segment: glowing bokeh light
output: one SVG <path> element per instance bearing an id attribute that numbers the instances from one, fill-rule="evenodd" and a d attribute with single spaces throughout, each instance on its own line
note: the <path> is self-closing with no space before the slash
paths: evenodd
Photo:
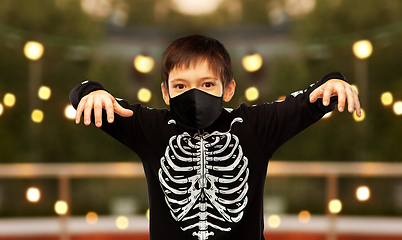
<path id="1" fill-rule="evenodd" d="M 356 122 L 360 122 L 364 120 L 365 119 L 365 115 L 366 115 L 364 110 L 362 108 L 361 111 L 361 117 L 358 117 L 356 111 L 354 111 L 353 116 L 353 117 Z"/>
<path id="2" fill-rule="evenodd" d="M 55 212 L 60 215 L 65 215 L 67 213 L 68 209 L 68 204 L 64 201 L 60 200 L 55 203 L 54 208 Z"/>
<path id="3" fill-rule="evenodd" d="M 321 118 L 326 119 L 330 117 L 331 117 L 332 113 L 333 112 L 329 112 L 327 113 Z"/>
<path id="4" fill-rule="evenodd" d="M 257 100 L 259 96 L 259 92 L 257 88 L 255 87 L 249 87 L 245 92 L 245 96 L 248 101 L 253 101 Z"/>
<path id="5" fill-rule="evenodd" d="M 281 221 L 279 216 L 277 215 L 272 215 L 268 217 L 268 226 L 271 228 L 278 228 L 280 225 Z"/>
<path id="6" fill-rule="evenodd" d="M 6 107 L 12 107 L 14 106 L 16 102 L 16 98 L 14 94 L 10 93 L 7 93 L 4 95 L 3 102 Z"/>
<path id="7" fill-rule="evenodd" d="M 86 215 L 86 222 L 91 225 L 93 225 L 97 223 L 98 221 L 98 217 L 97 213 L 93 212 L 88 212 Z"/>
<path id="8" fill-rule="evenodd" d="M 138 99 L 142 102 L 149 102 L 151 100 L 152 94 L 150 90 L 146 88 L 143 88 L 139 89 L 139 90 L 137 94 Z"/>
<path id="9" fill-rule="evenodd" d="M 396 102 L 395 102 L 393 106 L 393 110 L 396 115 L 402 115 L 402 101 L 398 101 Z"/>
<path id="10" fill-rule="evenodd" d="M 70 104 L 69 104 L 65 107 L 64 112 L 64 114 L 67 119 L 75 119 L 76 111 L 72 105 Z"/>
<path id="11" fill-rule="evenodd" d="M 285 3 L 285 8 L 288 14 L 292 16 L 302 16 L 307 14 L 311 12 L 315 9 L 316 4 L 316 0 L 286 0 Z"/>
<path id="12" fill-rule="evenodd" d="M 28 189 L 26 193 L 26 197 L 29 202 L 38 202 L 40 199 L 41 194 L 39 189 L 35 187 L 32 187 L 28 188 Z"/>
<path id="13" fill-rule="evenodd" d="M 49 87 L 45 86 L 41 86 L 38 91 L 38 97 L 43 100 L 48 100 L 50 98 L 51 94 L 51 89 Z"/>
<path id="14" fill-rule="evenodd" d="M 108 16 L 112 10 L 112 5 L 110 1 L 111 0 L 82 0 L 80 1 L 81 5 L 81 9 L 87 14 L 94 17 L 98 17 L 102 18 Z"/>
<path id="15" fill-rule="evenodd" d="M 364 59 L 369 58 L 373 51 L 373 47 L 370 41 L 368 40 L 361 40 L 354 43 L 352 48 L 355 56 L 360 59 Z"/>
<path id="16" fill-rule="evenodd" d="M 0 116 L 3 114 L 4 108 L 2 104 L 0 102 Z"/>
<path id="17" fill-rule="evenodd" d="M 211 13 L 215 11 L 218 7 L 222 0 L 202 0 L 204 1 L 196 0 L 173 0 L 174 3 L 178 11 L 183 14 L 188 15 L 201 15 Z"/>
<path id="18" fill-rule="evenodd" d="M 143 55 L 137 55 L 134 60 L 134 66 L 136 69 L 138 71 L 142 73 L 148 73 L 153 69 L 154 65 L 154 60 L 152 57 Z"/>
<path id="19" fill-rule="evenodd" d="M 366 186 L 359 186 L 361 187 L 357 188 L 356 192 L 356 196 L 359 201 L 367 201 L 370 197 L 370 189 Z"/>
<path id="20" fill-rule="evenodd" d="M 116 225 L 118 229 L 122 230 L 127 229 L 129 225 L 129 221 L 127 217 L 123 216 L 119 216 L 116 220 Z"/>
<path id="21" fill-rule="evenodd" d="M 147 209 L 146 214 L 145 214 L 148 220 L 149 218 L 150 220 L 150 211 L 151 210 Z"/>
<path id="22" fill-rule="evenodd" d="M 341 201 L 337 199 L 334 199 L 330 201 L 328 207 L 329 207 L 329 211 L 334 214 L 335 214 L 339 213 L 342 209 L 342 205 Z"/>
<path id="23" fill-rule="evenodd" d="M 384 106 L 388 106 L 392 104 L 393 102 L 393 96 L 391 92 L 384 92 L 381 96 L 381 101 Z"/>
<path id="24" fill-rule="evenodd" d="M 44 52 L 44 47 L 41 43 L 33 41 L 30 41 L 26 43 L 24 47 L 24 53 L 27 58 L 34 61 L 37 60 L 39 60 L 42 56 Z"/>
<path id="25" fill-rule="evenodd" d="M 302 211 L 298 214 L 298 218 L 301 223 L 308 223 L 310 221 L 311 217 L 311 215 L 309 211 L 304 211 L 306 210 Z"/>
<path id="26" fill-rule="evenodd" d="M 34 110 L 33 111 L 31 115 L 31 118 L 33 122 L 38 123 L 42 122 L 44 117 L 43 111 L 36 109 Z"/>
<path id="27" fill-rule="evenodd" d="M 260 54 L 256 53 L 254 54 L 252 54 L 244 56 L 242 60 L 242 64 L 245 70 L 249 72 L 254 72 L 258 70 L 262 67 L 263 61 L 263 60 Z"/>

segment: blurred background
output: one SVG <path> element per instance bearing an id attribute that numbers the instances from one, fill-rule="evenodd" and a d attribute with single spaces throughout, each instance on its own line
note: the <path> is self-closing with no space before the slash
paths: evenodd
<path id="1" fill-rule="evenodd" d="M 237 88 L 233 100 L 224 107 L 237 108 L 242 101 L 251 104 L 276 101 L 293 92 L 304 89 L 327 72 L 335 70 L 342 72 L 359 93 L 364 113 L 362 118 L 356 118 L 354 114 L 334 112 L 291 140 L 278 150 L 272 159 L 279 162 L 322 163 L 377 163 L 392 164 L 390 169 L 401 169 L 402 73 L 401 61 L 402 49 L 402 1 L 396 0 L 120 0 L 0 0 L 0 170 L 0 219 L 1 223 L 10 223 L 10 219 L 23 221 L 33 219 L 58 219 L 61 215 L 84 220 L 83 224 L 96 225 L 98 219 L 122 215 L 145 217 L 148 209 L 145 179 L 139 175 L 129 177 L 95 176 L 90 178 L 84 174 L 64 181 L 55 172 L 54 176 L 42 174 L 44 170 L 31 175 L 23 171 L 23 166 L 50 166 L 71 168 L 74 164 L 125 163 L 139 163 L 138 157 L 130 150 L 94 127 L 74 124 L 74 113 L 68 98 L 70 90 L 82 81 L 91 80 L 101 82 L 114 96 L 155 108 L 166 108 L 161 96 L 161 61 L 164 50 L 175 39 L 192 34 L 200 34 L 218 38 L 230 51 Z M 333 192 L 343 207 L 336 213 L 338 217 L 359 216 L 364 218 L 400 220 L 402 215 L 402 172 L 373 176 L 364 173 L 337 175 Z M 279 174 L 268 175 L 266 185 L 266 201 L 267 231 L 281 228 L 285 222 L 270 226 L 270 216 L 297 216 L 307 213 L 307 223 L 315 217 L 328 216 L 329 176 Z M 59 189 L 67 189 L 68 209 L 63 214 L 55 210 L 55 204 L 63 195 Z M 93 214 L 95 223 L 90 223 L 88 213 Z M 362 201 L 357 195 L 358 189 L 364 196 Z"/>

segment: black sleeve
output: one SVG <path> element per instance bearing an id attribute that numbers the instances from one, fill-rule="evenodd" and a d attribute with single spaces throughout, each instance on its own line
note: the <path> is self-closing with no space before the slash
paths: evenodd
<path id="1" fill-rule="evenodd" d="M 330 79 L 338 79 L 346 81 L 345 77 L 339 71 L 334 71 L 324 75 L 320 80 L 315 83 L 310 85 L 307 89 L 290 94 L 285 100 L 272 103 L 267 103 L 248 108 L 250 119 L 254 126 L 256 136 L 261 144 L 261 148 L 267 151 L 272 155 L 280 146 L 291 138 L 322 118 L 327 113 L 334 110 L 338 102 L 337 97 L 332 97 L 329 105 L 325 107 L 322 103 L 322 99 L 317 99 L 315 103 L 310 103 L 309 96 L 312 91 Z"/>
<path id="2" fill-rule="evenodd" d="M 79 103 L 81 99 L 82 98 L 88 94 L 94 91 L 100 90 L 104 90 L 107 91 L 100 83 L 93 81 L 85 81 L 75 86 L 71 91 L 69 95 L 69 98 L 72 105 L 75 109 L 77 108 Z"/>

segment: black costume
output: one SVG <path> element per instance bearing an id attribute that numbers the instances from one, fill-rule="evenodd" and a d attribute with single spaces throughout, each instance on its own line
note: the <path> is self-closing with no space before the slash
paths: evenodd
<path id="1" fill-rule="evenodd" d="M 264 239 L 263 199 L 265 178 L 269 161 L 275 150 L 292 137 L 320 119 L 326 113 L 332 111 L 337 103 L 337 98 L 333 97 L 329 106 L 323 106 L 320 100 L 310 104 L 309 96 L 312 91 L 329 79 L 345 79 L 340 72 L 330 72 L 322 77 L 317 83 L 311 85 L 305 90 L 291 94 L 283 101 L 250 106 L 243 104 L 237 109 L 223 109 L 218 119 L 210 126 L 200 131 L 186 131 L 177 125 L 168 109 L 150 109 L 137 104 L 130 105 L 127 101 L 118 99 L 119 104 L 125 108 L 131 109 L 134 113 L 132 117 L 125 118 L 116 114 L 113 124 L 107 123 L 105 110 L 101 129 L 133 150 L 141 158 L 146 176 L 149 195 L 150 217 L 150 239 L 156 240 L 163 239 Z M 98 82 L 87 81 L 76 86 L 70 93 L 71 104 L 76 108 L 81 98 L 93 91 L 104 89 Z"/>

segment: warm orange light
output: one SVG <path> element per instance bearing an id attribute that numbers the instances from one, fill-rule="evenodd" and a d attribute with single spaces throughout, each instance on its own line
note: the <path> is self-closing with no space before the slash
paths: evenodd
<path id="1" fill-rule="evenodd" d="M 308 223 L 310 221 L 311 217 L 311 215 L 309 211 L 301 211 L 298 216 L 300 222 L 303 223 Z"/>
<path id="2" fill-rule="evenodd" d="M 86 215 L 86 222 L 91 225 L 93 225 L 97 223 L 98 221 L 98 217 L 97 213 L 93 212 L 88 212 Z"/>

